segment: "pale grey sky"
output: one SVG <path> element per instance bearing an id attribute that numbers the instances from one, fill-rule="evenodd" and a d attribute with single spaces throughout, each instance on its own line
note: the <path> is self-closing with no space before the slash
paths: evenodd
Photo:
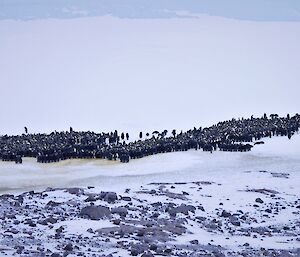
<path id="1" fill-rule="evenodd" d="M 191 13 L 211 15 L 237 19 L 257 21 L 300 21 L 300 0 L 0 0 L 0 19 L 19 19 L 24 20 L 50 18 L 71 18 L 85 16 L 100 16 L 109 14 L 117 17 L 126 18 L 165 18 L 176 17 L 178 11 L 186 11 Z"/>

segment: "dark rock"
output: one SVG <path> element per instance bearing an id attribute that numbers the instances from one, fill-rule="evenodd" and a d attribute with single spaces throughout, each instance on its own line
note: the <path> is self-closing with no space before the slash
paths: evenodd
<path id="1" fill-rule="evenodd" d="M 154 257 L 154 255 L 150 252 L 147 252 L 143 253 L 141 257 Z"/>
<path id="2" fill-rule="evenodd" d="M 221 217 L 227 218 L 231 216 L 231 213 L 224 210 L 223 210 L 221 214 Z"/>
<path id="3" fill-rule="evenodd" d="M 73 247 L 71 243 L 68 243 L 64 248 L 65 251 L 72 251 L 73 249 Z"/>
<path id="4" fill-rule="evenodd" d="M 225 257 L 225 254 L 219 251 L 213 251 L 212 253 L 214 257 Z"/>
<path id="5" fill-rule="evenodd" d="M 195 219 L 201 222 L 203 222 L 208 218 L 204 217 L 198 216 L 196 217 L 195 218 Z"/>
<path id="6" fill-rule="evenodd" d="M 256 198 L 255 202 L 260 203 L 264 203 L 264 201 L 260 198 Z"/>
<path id="7" fill-rule="evenodd" d="M 16 225 L 20 224 L 20 221 L 18 220 L 14 220 L 13 224 Z"/>
<path id="8" fill-rule="evenodd" d="M 102 206 L 87 206 L 82 209 L 80 213 L 80 216 L 87 217 L 90 219 L 94 220 L 98 220 L 103 218 L 106 217 L 110 217 L 111 213 L 111 212 L 108 207 Z"/>
<path id="9" fill-rule="evenodd" d="M 235 226 L 240 226 L 241 225 L 240 221 L 231 221 L 231 223 Z"/>
<path id="10" fill-rule="evenodd" d="M 214 230 L 218 229 L 218 225 L 216 223 L 212 221 L 211 221 L 205 225 L 206 228 Z"/>
<path id="11" fill-rule="evenodd" d="M 231 224 L 233 224 L 235 226 L 240 226 L 240 222 L 238 218 L 239 217 L 234 216 L 230 216 L 229 221 L 230 219 Z"/>
<path id="12" fill-rule="evenodd" d="M 52 207 L 56 207 L 62 204 L 57 202 L 50 200 L 52 201 L 50 201 L 46 204 L 46 208 Z"/>
<path id="13" fill-rule="evenodd" d="M 4 216 L 8 219 L 16 219 L 16 216 L 13 214 L 7 214 Z"/>
<path id="14" fill-rule="evenodd" d="M 191 240 L 190 242 L 191 244 L 198 245 L 199 243 L 199 241 L 197 240 Z"/>
<path id="15" fill-rule="evenodd" d="M 137 233 L 137 236 L 141 237 L 144 236 L 145 232 L 145 229 L 139 229 Z"/>
<path id="16" fill-rule="evenodd" d="M 174 208 L 170 208 L 168 211 L 171 217 L 172 216 L 176 216 L 177 213 L 181 213 L 187 215 L 189 214 L 189 212 L 195 213 L 196 208 L 195 207 L 191 205 L 182 204 L 179 206 Z"/>
<path id="17" fill-rule="evenodd" d="M 132 200 L 131 197 L 127 196 L 123 196 L 120 198 L 124 201 L 126 201 L 130 202 Z"/>
<path id="18" fill-rule="evenodd" d="M 157 245 L 155 244 L 151 244 L 149 248 L 150 250 L 155 251 L 156 251 L 157 247 Z"/>
<path id="19" fill-rule="evenodd" d="M 116 193 L 114 192 L 102 192 L 101 191 L 100 198 L 109 203 L 114 203 L 118 198 Z"/>
<path id="20" fill-rule="evenodd" d="M 80 195 L 84 193 L 84 190 L 81 188 L 67 188 L 65 191 L 71 194 L 78 195 Z"/>
<path id="21" fill-rule="evenodd" d="M 120 219 L 116 219 L 112 221 L 114 223 L 112 224 L 119 225 L 120 223 Z"/>
<path id="22" fill-rule="evenodd" d="M 158 218 L 160 214 L 158 212 L 154 212 L 151 216 L 151 218 Z"/>
<path id="23" fill-rule="evenodd" d="M 46 219 L 42 219 L 44 220 L 38 220 L 37 223 L 41 225 L 44 225 L 45 226 L 49 224 L 47 223 Z"/>
<path id="24" fill-rule="evenodd" d="M 53 224 L 57 223 L 57 219 L 56 219 L 52 217 L 48 217 L 46 220 L 47 222 Z"/>
<path id="25" fill-rule="evenodd" d="M 290 175 L 289 173 L 283 173 L 271 172 L 271 175 L 274 177 L 280 178 L 284 178 L 288 179 Z"/>
<path id="26" fill-rule="evenodd" d="M 0 195 L 0 200 L 4 200 L 13 199 L 14 197 L 14 195 L 10 194 L 4 194 Z"/>
<path id="27" fill-rule="evenodd" d="M 17 234 L 20 232 L 15 228 L 11 228 L 5 231 L 5 233 L 8 233 Z"/>
<path id="28" fill-rule="evenodd" d="M 23 223 L 26 224 L 31 227 L 36 227 L 36 225 L 33 220 L 29 219 L 28 219 Z"/>
<path id="29" fill-rule="evenodd" d="M 200 205 L 201 206 L 199 206 L 196 208 L 202 211 L 205 212 L 205 211 L 204 207 Z"/>
<path id="30" fill-rule="evenodd" d="M 172 249 L 170 248 L 166 248 L 164 251 L 165 254 L 171 254 L 172 253 Z"/>
<path id="31" fill-rule="evenodd" d="M 132 256 L 138 256 L 138 255 L 143 253 L 144 251 L 145 246 L 144 248 L 143 245 L 137 245 L 139 244 L 135 245 L 132 247 L 130 252 Z"/>
<path id="32" fill-rule="evenodd" d="M 138 256 L 139 255 L 139 251 L 135 248 L 132 248 L 130 254 L 133 256 Z"/>
<path id="33" fill-rule="evenodd" d="M 245 221 L 248 220 L 246 219 L 248 218 L 244 215 L 239 218 Z"/>
<path id="34" fill-rule="evenodd" d="M 270 233 L 270 230 L 266 227 L 253 227 L 255 228 L 251 228 L 252 232 L 256 233 L 260 235 L 266 235 Z"/>
<path id="35" fill-rule="evenodd" d="M 55 232 L 59 234 L 63 232 L 64 228 L 65 227 L 61 226 L 54 231 L 57 231 Z"/>
<path id="36" fill-rule="evenodd" d="M 22 254 L 22 253 L 25 248 L 24 246 L 17 246 L 17 250 L 16 253 L 18 254 Z"/>
<path id="37" fill-rule="evenodd" d="M 112 208 L 111 213 L 114 214 L 118 214 L 123 217 L 125 217 L 128 213 L 128 212 L 127 208 L 123 207 L 115 207 L 117 208 Z"/>

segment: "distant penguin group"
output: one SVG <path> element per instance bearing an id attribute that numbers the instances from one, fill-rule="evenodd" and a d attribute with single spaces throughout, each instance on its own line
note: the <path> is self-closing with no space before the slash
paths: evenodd
<path id="1" fill-rule="evenodd" d="M 129 132 L 120 132 L 116 131 L 108 133 L 97 133 L 88 131 L 84 132 L 74 131 L 72 127 L 66 132 L 53 132 L 49 134 L 28 134 L 28 127 L 24 127 L 25 133 L 21 135 L 13 136 L 4 135 L 0 137 L 0 159 L 3 161 L 11 161 L 20 164 L 23 157 L 35 157 L 39 163 L 50 163 L 68 159 L 85 159 L 89 158 L 113 160 L 118 160 L 124 163 L 128 163 L 131 159 L 135 159 L 160 153 L 183 151 L 191 149 L 200 150 L 211 152 L 218 150 L 222 151 L 239 152 L 251 151 L 252 146 L 263 143 L 262 138 L 276 136 L 286 136 L 290 139 L 295 133 L 298 133 L 300 124 L 300 115 L 297 114 L 291 117 L 289 114 L 285 117 L 281 117 L 277 114 L 272 114 L 268 117 L 265 113 L 262 117 L 258 118 L 251 117 L 247 119 L 244 118 L 227 120 L 205 128 L 194 128 L 187 131 L 178 133 L 174 128 L 168 136 L 168 131 L 153 131 L 152 134 L 146 133 L 146 138 L 143 139 L 143 132 L 140 132 L 138 136 L 139 140 L 129 142 Z"/>

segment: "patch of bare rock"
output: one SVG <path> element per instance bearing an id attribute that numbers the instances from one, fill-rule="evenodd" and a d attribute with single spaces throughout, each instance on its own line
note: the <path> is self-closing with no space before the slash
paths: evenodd
<path id="1" fill-rule="evenodd" d="M 271 222 L 276 215 L 280 215 L 288 208 L 296 215 L 300 214 L 300 198 L 290 202 L 283 197 L 275 197 L 281 193 L 269 189 L 263 189 L 241 190 L 240 192 L 262 194 L 264 198 L 257 197 L 247 208 L 236 210 L 225 208 L 222 203 L 215 204 L 214 208 L 203 203 L 210 195 L 200 193 L 204 187 L 222 186 L 212 182 L 198 181 L 197 182 L 167 183 L 153 183 L 143 186 L 138 190 L 127 190 L 121 194 L 114 192 L 103 192 L 92 187 L 84 188 L 61 188 L 55 189 L 49 188 L 41 192 L 30 191 L 19 195 L 13 195 L 5 194 L 0 196 L 0 256 L 34 256 L 39 257 L 48 256 L 52 257 L 69 256 L 139 256 L 143 257 L 162 256 L 289 256 L 300 256 L 300 250 L 296 247 L 271 248 L 261 247 L 251 243 L 256 239 L 260 241 L 270 238 L 287 238 L 285 244 L 299 242 L 300 234 L 299 220 L 288 220 L 280 224 Z M 231 247 L 226 244 L 215 243 L 215 238 L 220 238 L 221 235 L 226 243 L 231 237 L 250 239 L 249 242 L 239 244 Z M 210 233 L 209 243 L 202 238 L 200 233 Z"/>

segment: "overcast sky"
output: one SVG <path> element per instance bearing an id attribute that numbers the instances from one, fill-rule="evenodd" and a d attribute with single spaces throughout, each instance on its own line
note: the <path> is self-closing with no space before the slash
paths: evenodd
<path id="1" fill-rule="evenodd" d="M 23 19 L 21 20 L 48 18 L 71 18 L 85 16 L 90 16 L 111 15 L 124 18 L 166 18 L 178 16 L 178 12 L 185 11 L 191 14 L 207 14 L 211 15 L 237 19 L 257 21 L 300 21 L 300 0 L 0 0 L 0 19 Z"/>

